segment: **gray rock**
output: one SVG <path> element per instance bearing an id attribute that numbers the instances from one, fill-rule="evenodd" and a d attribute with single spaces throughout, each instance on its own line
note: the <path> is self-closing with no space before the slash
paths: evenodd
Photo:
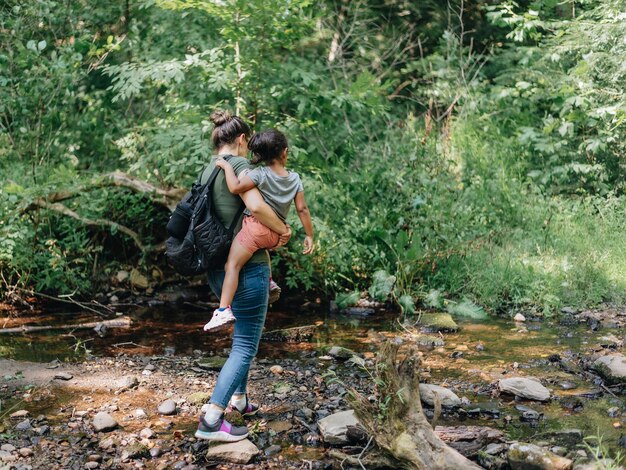
<path id="1" fill-rule="evenodd" d="M 612 407 L 607 410 L 607 412 L 608 416 L 612 418 L 618 417 L 620 414 L 620 408 L 618 407 Z"/>
<path id="2" fill-rule="evenodd" d="M 107 432 L 115 429 L 118 425 L 117 421 L 111 416 L 105 412 L 100 412 L 95 415 L 92 424 L 96 432 Z"/>
<path id="3" fill-rule="evenodd" d="M 546 401 L 550 399 L 550 391 L 535 379 L 518 377 L 514 377 L 515 378 L 500 379 L 498 383 L 498 387 L 501 392 L 509 393 L 519 397 L 531 400 Z"/>
<path id="4" fill-rule="evenodd" d="M 280 445 L 273 445 L 264 450 L 265 455 L 269 456 L 274 455 L 280 452 L 281 452 L 282 449 Z"/>
<path id="5" fill-rule="evenodd" d="M 32 427 L 29 419 L 26 419 L 22 421 L 15 426 L 15 429 L 19 431 L 26 431 L 31 429 Z"/>
<path id="6" fill-rule="evenodd" d="M 65 372 L 59 372 L 55 374 L 54 378 L 56 379 L 63 380 L 68 381 L 66 380 L 71 380 L 73 377 L 73 375 L 69 373 Z"/>
<path id="7" fill-rule="evenodd" d="M 209 462 L 214 461 L 224 461 L 241 464 L 247 464 L 255 457 L 260 454 L 259 450 L 248 438 L 237 442 L 213 445 L 207 450 L 206 458 Z"/>
<path id="8" fill-rule="evenodd" d="M 148 416 L 145 410 L 141 408 L 137 408 L 139 409 L 134 410 L 133 415 L 136 419 L 146 419 Z"/>
<path id="9" fill-rule="evenodd" d="M 135 387 L 139 384 L 139 381 L 135 376 L 127 375 L 117 381 L 117 385 L 116 383 L 118 389 L 129 389 Z"/>
<path id="10" fill-rule="evenodd" d="M 507 455 L 509 464 L 512 470 L 571 470 L 573 466 L 572 460 L 559 456 L 534 444 L 520 443 L 513 443 L 510 447 Z"/>
<path id="11" fill-rule="evenodd" d="M 593 364 L 593 368 L 603 376 L 608 381 L 612 383 L 621 383 L 626 382 L 626 357 L 618 353 L 617 353 L 599 357 Z"/>
<path id="12" fill-rule="evenodd" d="M 461 400 L 455 393 L 448 389 L 437 385 L 427 384 L 419 384 L 419 389 L 421 400 L 429 406 L 434 406 L 435 400 L 435 393 L 438 395 L 441 405 L 445 407 L 457 407 L 461 405 Z"/>
<path id="13" fill-rule="evenodd" d="M 17 456 L 12 454 L 8 451 L 0 450 L 0 461 L 5 462 L 13 462 L 17 460 Z M 5 467 L 3 464 L 2 468 L 8 468 L 10 467 Z"/>
<path id="14" fill-rule="evenodd" d="M 158 408 L 158 412 L 163 415 L 172 415 L 176 413 L 176 404 L 173 400 L 169 399 L 161 403 Z"/>
<path id="15" fill-rule="evenodd" d="M 347 410 L 330 415 L 318 421 L 319 430 L 325 442 L 332 445 L 340 445 L 348 443 L 347 434 L 346 436 L 348 426 L 355 426 L 359 424 L 358 420 L 353 410 Z"/>
<path id="16" fill-rule="evenodd" d="M 334 346 L 328 351 L 328 355 L 337 359 L 345 360 L 349 359 L 353 356 L 358 356 L 358 354 L 351 350 L 340 346 Z"/>
<path id="17" fill-rule="evenodd" d="M 85 469 L 91 470 L 96 469 L 98 468 L 100 464 L 98 462 L 92 461 L 91 462 L 87 462 L 84 466 Z"/>
<path id="18" fill-rule="evenodd" d="M 16 450 L 16 447 L 10 444 L 6 443 L 7 444 L 3 444 L 0 446 L 0 450 L 8 452 L 12 452 Z"/>
<path id="19" fill-rule="evenodd" d="M 153 430 L 149 428 L 145 428 L 141 430 L 139 434 L 141 438 L 148 439 L 149 439 L 155 436 L 155 434 Z"/>

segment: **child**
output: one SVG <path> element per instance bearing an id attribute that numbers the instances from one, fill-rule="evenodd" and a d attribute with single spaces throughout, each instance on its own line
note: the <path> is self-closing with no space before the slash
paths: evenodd
<path id="1" fill-rule="evenodd" d="M 248 145 L 253 154 L 252 163 L 264 163 L 264 165 L 241 174 L 239 179 L 230 164 L 223 159 L 218 159 L 216 165 L 223 169 L 229 191 L 234 194 L 241 194 L 257 186 L 265 200 L 282 220 L 286 221 L 287 215 L 292 202 L 295 201 L 296 208 L 306 234 L 303 254 L 313 253 L 313 227 L 309 211 L 305 201 L 303 185 L 297 173 L 287 170 L 285 166 L 288 158 L 288 144 L 286 136 L 277 130 L 269 130 L 252 136 Z M 257 250 L 276 247 L 280 235 L 260 223 L 246 209 L 242 228 L 233 241 L 225 268 L 225 274 L 219 308 L 215 310 L 211 319 L 204 327 L 205 331 L 214 330 L 235 321 L 230 305 L 237 289 L 240 270 Z"/>

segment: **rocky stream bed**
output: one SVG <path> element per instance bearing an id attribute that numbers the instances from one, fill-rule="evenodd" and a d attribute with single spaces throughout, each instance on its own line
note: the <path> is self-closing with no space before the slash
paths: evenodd
<path id="1" fill-rule="evenodd" d="M 613 458 L 626 441 L 621 432 L 626 423 L 624 404 L 626 360 L 622 353 L 626 312 L 622 307 L 580 312 L 565 309 L 558 322 L 496 318 L 481 322 L 460 321 L 443 314 L 424 313 L 420 319 L 399 323 L 397 314 L 367 306 L 333 314 L 316 302 L 269 313 L 266 335 L 250 373 L 249 398 L 261 404 L 261 414 L 247 422 L 251 437 L 238 443 L 211 446 L 192 437 L 203 405 L 207 402 L 220 367 L 228 351 L 228 334 L 209 339 L 198 330 L 208 314 L 200 307 L 150 304 L 133 310 L 126 328 L 18 333 L 0 336 L 0 469 L 55 469 L 138 468 L 161 469 L 236 468 L 362 468 L 360 459 L 374 446 L 359 426 L 347 398 L 351 388 L 376 401 L 375 390 L 370 373 L 379 346 L 389 339 L 419 345 L 422 357 L 420 390 L 426 414 L 432 420 L 436 394 L 443 407 L 434 430 L 444 441 L 486 469 L 566 469 L 619 468 Z M 83 312 L 54 321 L 79 322 L 89 319 Z M 583 441 L 588 436 L 603 436 L 603 456 L 595 441 Z M 39 313 L 33 316 L 32 324 L 53 320 Z M 233 422 L 243 423 L 237 412 L 228 414 Z M 5 327 L 14 325 L 7 317 Z"/>

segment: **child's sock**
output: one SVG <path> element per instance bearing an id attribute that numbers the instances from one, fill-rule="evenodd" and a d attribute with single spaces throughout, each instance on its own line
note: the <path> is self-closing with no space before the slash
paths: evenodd
<path id="1" fill-rule="evenodd" d="M 236 409 L 240 411 L 245 409 L 246 404 L 246 394 L 242 394 L 240 395 L 233 395 L 231 399 L 231 403 L 233 407 L 238 408 Z"/>
<path id="2" fill-rule="evenodd" d="M 209 408 L 205 414 L 204 420 L 210 425 L 214 425 L 221 418 L 223 414 L 223 410 L 212 408 L 214 407 L 209 407 Z"/>
<path id="3" fill-rule="evenodd" d="M 220 307 L 217 309 L 221 312 L 222 312 L 227 309 L 232 307 L 229 305 L 226 307 Z"/>

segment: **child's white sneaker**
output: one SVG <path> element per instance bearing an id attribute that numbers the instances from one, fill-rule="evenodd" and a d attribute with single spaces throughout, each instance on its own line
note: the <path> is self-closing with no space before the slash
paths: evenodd
<path id="1" fill-rule="evenodd" d="M 204 325 L 204 331 L 215 331 L 224 327 L 235 321 L 235 317 L 230 306 L 222 310 L 218 308 L 215 310 L 211 319 L 208 323 Z"/>

